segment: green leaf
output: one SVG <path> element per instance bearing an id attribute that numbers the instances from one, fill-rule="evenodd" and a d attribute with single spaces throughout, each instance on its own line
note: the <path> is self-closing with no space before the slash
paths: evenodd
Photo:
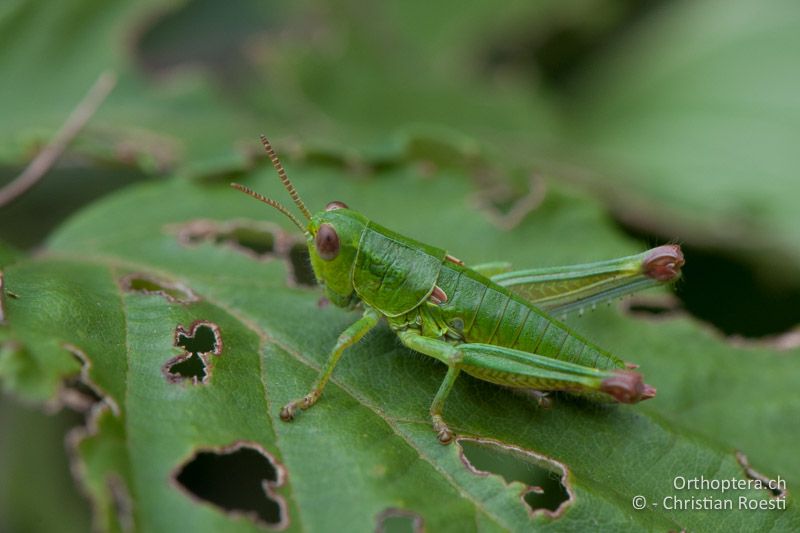
<path id="1" fill-rule="evenodd" d="M 365 17 L 362 4 L 345 5 L 331 11 L 329 20 L 319 29 L 319 6 L 302 3 L 287 5 L 240 0 L 224 5 L 209 1 L 150 0 L 133 4 L 92 0 L 67 0 L 52 8 L 37 0 L 13 0 L 0 11 L 0 67 L 9 82 L 0 87 L 4 120 L 0 127 L 0 164 L 21 166 L 54 135 L 102 72 L 115 72 L 119 80 L 114 90 L 81 132 L 71 151 L 96 161 L 134 164 L 151 174 L 174 170 L 196 176 L 248 166 L 257 145 L 250 140 L 258 133 L 267 132 L 272 140 L 290 140 L 293 148 L 312 153 L 333 153 L 351 163 L 400 161 L 420 143 L 441 149 L 474 152 L 478 135 L 488 139 L 488 151 L 500 153 L 511 162 L 528 161 L 530 146 L 551 143 L 558 129 L 552 104 L 538 91 L 532 96 L 529 84 L 515 78 L 493 80 L 482 71 L 479 59 L 486 31 L 482 18 L 496 10 L 493 2 L 479 2 L 454 17 L 451 9 L 434 10 L 425 2 L 396 14 L 389 10 Z M 542 9 L 521 3 L 505 13 L 498 26 L 518 16 L 535 17 Z M 425 11 L 426 24 L 438 30 L 422 37 L 414 12 Z M 392 34 L 376 40 L 376 24 L 394 27 Z"/>
<path id="2" fill-rule="evenodd" d="M 50 140 L 103 72 L 112 72 L 119 78 L 116 87 L 81 133 L 73 150 L 97 160 L 134 163 L 150 172 L 161 172 L 189 161 L 201 168 L 243 163 L 247 156 L 234 146 L 240 136 L 250 137 L 257 126 L 247 114 L 223 102 L 204 73 L 188 69 L 160 83 L 149 80 L 136 61 L 137 45 L 142 26 L 156 14 L 180 3 L 152 1 L 132 3 L 89 0 L 71 0 L 53 5 L 36 0 L 16 0 L 5 3 L 0 12 L 0 67 L 7 81 L 0 89 L 4 120 L 0 126 L 0 165 L 23 165 L 39 147 Z"/>
<path id="3" fill-rule="evenodd" d="M 33 525 L 41 531 L 58 531 L 66 533 L 80 533 L 89 530 L 91 516 L 85 500 L 75 486 L 75 481 L 70 472 L 68 459 L 64 453 L 64 435 L 71 427 L 81 423 L 82 417 L 75 413 L 65 411 L 54 417 L 51 413 L 44 413 L 39 407 L 16 401 L 13 397 L 3 394 L 0 398 L 0 420 L 3 430 L 3 438 L 0 442 L 0 475 L 3 479 L 0 489 L 0 523 L 5 531 L 29 531 Z"/>
<path id="4" fill-rule="evenodd" d="M 586 153 L 587 166 L 601 176 L 596 182 L 623 219 L 640 228 L 703 245 L 710 243 L 746 254 L 774 278 L 796 279 L 800 261 L 800 221 L 795 200 L 799 191 L 796 176 L 800 158 L 795 141 L 800 125 L 800 71 L 792 67 L 800 41 L 796 28 L 800 18 L 800 10 L 795 2 L 779 0 L 756 4 L 744 1 L 724 2 L 711 0 L 696 2 L 676 2 L 655 11 L 607 53 L 582 78 L 567 139 L 571 147 Z"/>
<path id="5" fill-rule="evenodd" d="M 746 452 L 755 470 L 785 479 L 790 489 L 800 483 L 800 464 L 787 443 L 798 440 L 798 426 L 787 422 L 798 409 L 794 380 L 799 364 L 797 356 L 766 347 L 735 347 L 685 316 L 650 322 L 609 308 L 574 323 L 623 359 L 637 363 L 660 394 L 648 403 L 634 406 L 600 406 L 559 396 L 548 411 L 501 388 L 466 377 L 458 380 L 444 415 L 459 436 L 480 439 L 534 467 L 565 471 L 572 500 L 557 518 L 531 513 L 521 498 L 525 484 L 469 470 L 460 456 L 460 445 L 441 446 L 431 428 L 427 409 L 445 373 L 441 364 L 403 349 L 385 326 L 346 352 L 320 402 L 290 424 L 279 421 L 280 406 L 306 393 L 339 333 L 357 316 L 319 303 L 317 290 L 288 282 L 293 267 L 283 216 L 215 181 L 174 180 L 134 186 L 85 210 L 54 234 L 41 254 L 4 268 L 5 289 L 6 335 L 16 344 L 15 365 L 0 364 L 4 386 L 41 398 L 57 398 L 63 379 L 84 369 L 83 382 L 101 396 L 88 435 L 77 444 L 83 483 L 95 503 L 97 524 L 110 529 L 123 528 L 131 519 L 139 530 L 248 530 L 256 527 L 246 516 L 227 516 L 218 508 L 189 496 L 174 479 L 200 453 L 224 454 L 238 443 L 253 447 L 271 472 L 273 502 L 283 502 L 288 529 L 372 531 L 389 509 L 401 509 L 421 518 L 429 530 L 489 531 L 541 529 L 668 530 L 794 529 L 800 522 L 791 491 L 786 511 L 682 511 L 663 508 L 664 496 L 768 499 L 766 490 L 709 491 L 673 489 L 674 478 L 748 479 L 733 452 Z M 641 251 L 606 219 L 600 207 L 586 196 L 552 183 L 543 203 L 514 230 L 499 230 L 475 204 L 475 193 L 463 168 L 450 167 L 423 179 L 410 164 L 349 180 L 338 165 L 294 165 L 287 169 L 312 211 L 337 198 L 392 229 L 446 249 L 469 263 L 508 259 L 521 268 L 602 259 Z M 179 380 L 164 369 L 188 352 L 204 353 L 206 381 Z M 246 185 L 279 198 L 283 196 L 272 168 L 260 168 L 244 178 Z M 630 501 L 638 494 L 660 505 L 634 512 Z M 197 338 L 199 326 L 215 340 Z"/>

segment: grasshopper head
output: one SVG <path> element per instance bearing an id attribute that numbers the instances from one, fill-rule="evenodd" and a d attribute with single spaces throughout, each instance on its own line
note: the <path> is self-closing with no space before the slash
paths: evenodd
<path id="1" fill-rule="evenodd" d="M 361 236 L 368 221 L 363 215 L 348 209 L 344 203 L 336 201 L 328 203 L 325 210 L 312 216 L 299 196 L 268 140 L 262 134 L 261 141 L 286 190 L 299 210 L 308 221 L 306 227 L 286 207 L 276 200 L 264 196 L 240 184 L 232 183 L 231 186 L 273 207 L 285 216 L 306 235 L 311 262 L 316 278 L 325 289 L 326 297 L 336 305 L 345 307 L 354 302 L 353 295 L 352 271 Z"/>
<path id="2" fill-rule="evenodd" d="M 314 215 L 308 225 L 307 240 L 311 263 L 318 282 L 325 287 L 325 296 L 336 305 L 344 307 L 352 303 L 354 289 L 352 279 L 352 272 L 362 233 L 367 224 L 367 219 L 361 214 L 351 210 L 342 202 L 330 202 L 324 211 Z"/>

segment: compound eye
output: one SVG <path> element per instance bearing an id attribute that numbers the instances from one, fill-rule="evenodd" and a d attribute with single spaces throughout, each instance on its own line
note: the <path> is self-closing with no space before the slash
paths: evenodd
<path id="1" fill-rule="evenodd" d="M 325 210 L 326 211 L 330 211 L 338 209 L 347 209 L 348 207 L 346 204 L 340 201 L 331 201 L 326 205 Z"/>
<path id="2" fill-rule="evenodd" d="M 338 256 L 340 248 L 339 238 L 336 232 L 332 226 L 328 224 L 322 224 L 319 228 L 315 237 L 315 244 L 317 252 L 320 258 L 326 261 L 330 261 L 334 259 Z"/>

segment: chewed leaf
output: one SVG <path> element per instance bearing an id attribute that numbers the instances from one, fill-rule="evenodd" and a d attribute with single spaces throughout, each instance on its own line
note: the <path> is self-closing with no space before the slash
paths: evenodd
<path id="1" fill-rule="evenodd" d="M 95 432 L 79 441 L 77 462 L 104 524 L 126 514 L 116 510 L 129 494 L 137 529 L 164 529 L 177 517 L 201 530 L 260 527 L 244 515 L 252 511 L 203 496 L 189 497 L 173 484 L 147 484 L 145 491 L 131 490 L 143 477 L 167 479 L 197 453 L 222 449 L 234 442 L 250 442 L 283 466 L 285 482 L 271 487 L 273 501 L 286 501 L 279 515 L 290 528 L 372 530 L 380 523 L 439 530 L 516 530 L 557 524 L 567 528 L 599 519 L 610 528 L 690 529 L 746 525 L 756 529 L 776 520 L 769 511 L 671 513 L 661 508 L 631 515 L 630 498 L 639 493 L 654 498 L 668 490 L 680 464 L 683 476 L 747 477 L 729 448 L 741 449 L 764 476 L 800 480 L 786 443 L 797 439 L 795 425 L 771 422 L 762 412 L 790 409 L 798 358 L 759 347 L 734 349 L 678 313 L 659 321 L 638 319 L 611 309 L 585 315 L 575 326 L 621 358 L 636 364 L 660 395 L 642 406 L 603 406 L 555 395 L 548 410 L 491 384 L 468 378 L 458 380 L 443 414 L 459 439 L 472 438 L 547 458 L 570 472 L 567 480 L 548 485 L 518 474 L 476 475 L 475 471 L 496 472 L 489 464 L 466 468 L 456 446 L 442 447 L 431 430 L 427 411 L 445 373 L 441 364 L 403 350 L 390 330 L 382 326 L 346 352 L 320 402 L 289 425 L 278 420 L 281 405 L 306 393 L 340 333 L 358 317 L 331 305 L 319 306 L 319 293 L 288 284 L 286 262 L 266 261 L 208 242 L 186 246 L 169 229 L 197 219 L 199 213 L 211 220 L 267 220 L 276 213 L 224 186 L 192 184 L 177 180 L 136 188 L 97 204 L 64 227 L 37 258 L 4 268 L 4 288 L 18 296 L 4 301 L 9 330 L 18 348 L 12 358 L 16 379 L 3 382 L 15 389 L 36 379 L 59 386 L 64 376 L 74 376 L 82 366 L 63 346 L 77 346 L 92 364 L 87 376 L 99 391 L 118 402 L 119 416 L 106 409 Z M 579 197 L 557 209 L 547 205 L 509 234 L 459 206 L 472 192 L 461 178 L 446 173 L 429 182 L 413 181 L 413 168 L 400 175 L 395 169 L 366 184 L 338 178 L 336 196 L 402 233 L 439 245 L 467 264 L 499 258 L 530 265 L 529 248 L 548 250 L 554 258 L 613 256 L 625 243 L 590 200 Z M 163 376 L 164 363 L 182 352 L 206 355 L 203 386 L 177 386 Z M 307 167 L 297 182 L 308 205 L 323 206 L 330 201 L 331 171 Z M 571 224 L 576 217 L 591 221 L 574 242 L 539 229 Z M 557 495 L 559 483 L 571 491 L 566 508 L 540 501 L 538 490 Z M 246 180 L 261 191 L 275 185 L 273 176 L 254 174 Z M 119 215 L 136 212 L 142 222 L 132 229 Z M 798 519 L 791 507 L 776 519 L 787 523 Z M 757 500 L 772 498 L 766 490 L 742 493 Z M 104 471 L 125 482 L 109 487 Z M 141 283 L 118 283 L 132 272 Z M 437 191 L 455 199 L 442 207 Z M 183 291 L 167 297 L 177 282 Z M 725 414 L 736 404 L 735 421 Z"/>
<path id="2" fill-rule="evenodd" d="M 458 439 L 465 465 L 477 475 L 485 476 L 493 474 L 502 476 L 507 484 L 516 482 L 522 484 L 523 488 L 520 492 L 520 498 L 529 508 L 532 514 L 543 514 L 553 517 L 559 517 L 573 502 L 573 496 L 569 487 L 568 472 L 563 465 L 535 453 L 493 441 L 486 440 Z"/>
<path id="3" fill-rule="evenodd" d="M 171 301 L 186 303 L 199 299 L 190 289 L 181 283 L 161 280 L 154 276 L 146 274 L 137 273 L 124 276 L 120 281 L 120 285 L 124 291 L 133 292 L 139 292 L 145 294 L 157 294 Z"/>
<path id="4" fill-rule="evenodd" d="M 192 496 L 211 503 L 234 516 L 244 515 L 270 530 L 284 530 L 289 524 L 285 500 L 273 491 L 285 482 L 285 473 L 283 467 L 268 453 L 256 445 L 240 442 L 219 450 L 199 450 L 175 472 L 174 480 Z"/>
<path id="5" fill-rule="evenodd" d="M 8 182 L 31 163 L 44 178 L 18 203 L 0 213 L 0 238 L 36 251 L 16 253 L 0 242 L 0 385 L 4 391 L 51 410 L 68 404 L 86 419 L 67 439 L 73 474 L 91 502 L 95 529 L 113 531 L 467 531 L 798 531 L 800 524 L 793 488 L 800 483 L 798 404 L 800 288 L 797 133 L 800 129 L 800 9 L 792 2 L 535 2 L 363 3 L 199 1 L 10 0 L 0 4 L 0 182 Z M 289 425 L 279 421 L 280 406 L 308 392 L 341 332 L 357 317 L 321 298 L 308 258 L 301 219 L 338 201 L 395 231 L 445 250 L 447 262 L 535 268 L 515 278 L 517 288 L 638 371 L 614 373 L 601 386 L 621 401 L 660 394 L 643 405 L 607 406 L 556 394 L 522 396 L 467 376 L 459 378 L 442 414 L 455 433 L 454 445 L 442 448 L 431 430 L 428 410 L 445 374 L 442 364 L 401 348 L 393 331 L 382 325 L 345 353 L 318 405 Z M 60 497 L 51 454 L 29 459 L 44 441 L 63 447 L 57 434 L 30 429 L 28 410 L 12 428 L 1 412 L 2 450 L 0 496 L 0 529 L 70 529 L 72 500 Z M 701 248 L 742 256 L 723 269 L 711 261 L 685 276 L 684 306 L 673 304 L 665 287 L 621 310 L 612 298 L 676 279 L 683 267 L 675 244 L 631 256 L 662 242 L 681 242 L 696 259 Z M 303 198 L 281 186 L 255 136 L 264 129 L 276 143 Z M 81 96 L 111 67 L 119 82 L 97 112 L 82 113 Z M 676 479 L 746 482 L 735 494 L 700 488 L 676 489 Z M 265 192 L 288 218 L 227 188 L 231 180 Z M 724 338 L 685 313 L 715 317 L 721 332 L 749 334 L 782 333 L 759 341 Z M 675 509 L 676 490 L 685 502 L 732 500 L 735 510 Z M 570 277 L 556 279 L 552 267 L 626 256 L 617 263 L 570 269 Z M 434 306 L 457 296 L 439 286 L 424 297 Z M 61 136 L 60 160 L 37 165 Z M 574 311 L 601 302 L 609 305 L 580 319 Z M 783 479 L 786 488 L 762 488 Z M 644 497 L 647 509 L 632 509 Z"/>
<path id="6" fill-rule="evenodd" d="M 188 330 L 181 325 L 176 328 L 175 335 L 175 346 L 184 349 L 183 353 L 168 360 L 163 367 L 164 374 L 168 381 L 176 383 L 188 380 L 194 384 L 206 384 L 210 378 L 211 368 L 213 364 L 212 357 L 221 355 L 223 343 L 219 327 L 215 324 L 203 320 L 199 320 L 194 322 Z"/>

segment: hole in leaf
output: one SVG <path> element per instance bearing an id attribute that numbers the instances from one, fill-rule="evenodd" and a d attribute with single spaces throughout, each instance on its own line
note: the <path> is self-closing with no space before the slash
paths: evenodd
<path id="1" fill-rule="evenodd" d="M 285 503 L 282 497 L 274 493 L 274 488 L 281 486 L 284 482 L 285 473 L 282 466 L 267 452 L 255 444 L 237 443 L 229 447 L 218 450 L 209 450 L 197 451 L 192 458 L 181 466 L 175 475 L 177 483 L 195 497 L 210 503 L 233 515 L 244 515 L 260 525 L 277 530 L 283 529 L 289 524 Z"/>
<path id="2" fill-rule="evenodd" d="M 289 253 L 289 261 L 291 266 L 292 278 L 296 284 L 308 286 L 316 286 L 317 282 L 310 261 L 307 245 L 303 243 L 297 243 L 290 248 Z"/>
<path id="3" fill-rule="evenodd" d="M 96 391 L 82 381 L 79 376 L 72 376 L 64 380 L 63 387 L 59 393 L 59 401 L 64 405 L 77 412 L 87 412 L 98 402 L 102 401 L 102 396 L 98 395 Z"/>
<path id="4" fill-rule="evenodd" d="M 725 334 L 753 338 L 784 333 L 800 323 L 800 278 L 779 268 L 767 269 L 756 264 L 753 259 L 734 251 L 703 247 L 680 243 L 686 261 L 682 269 L 683 275 L 675 287 L 675 296 L 680 300 L 682 308 L 700 320 L 710 323 Z M 621 225 L 626 232 L 648 243 L 663 242 L 664 239 L 638 230 L 632 226 Z"/>
<path id="5" fill-rule="evenodd" d="M 171 227 L 166 230 L 175 233 L 180 243 L 186 246 L 194 246 L 204 243 L 227 247 L 257 260 L 280 259 L 286 264 L 289 272 L 289 283 L 294 285 L 315 286 L 316 280 L 311 265 L 305 240 L 295 238 L 273 223 L 244 220 L 232 221 L 219 221 L 199 219 L 175 227 Z"/>
<path id="6" fill-rule="evenodd" d="M 409 510 L 393 508 L 388 508 L 379 514 L 377 518 L 376 533 L 420 533 L 424 531 L 424 520 L 420 515 Z"/>
<path id="7" fill-rule="evenodd" d="M 218 235 L 216 239 L 223 239 L 223 242 L 233 242 L 240 246 L 250 250 L 258 256 L 262 256 L 273 252 L 275 247 L 274 238 L 273 233 L 259 231 L 252 228 L 239 227 L 232 230 L 228 235 Z"/>
<path id="8" fill-rule="evenodd" d="M 494 441 L 459 438 L 457 441 L 461 448 L 462 460 L 470 470 L 481 475 L 495 474 L 501 476 L 507 484 L 516 481 L 522 483 L 525 487 L 521 494 L 522 501 L 528 506 L 531 513 L 544 513 L 552 517 L 558 517 L 572 503 L 572 496 L 567 484 L 567 470 L 563 465 L 553 460 L 530 451 L 507 445 Z"/>
<path id="9" fill-rule="evenodd" d="M 194 323 L 188 333 L 180 325 L 176 330 L 176 345 L 184 348 L 187 352 L 194 353 L 213 353 L 218 355 L 221 350 L 221 342 L 218 328 L 215 324 L 201 321 Z"/>
<path id="10" fill-rule="evenodd" d="M 177 227 L 178 241 L 185 245 L 198 245 L 205 242 L 217 245 L 227 246 L 237 251 L 257 259 L 269 258 L 286 248 L 285 241 L 289 238 L 279 227 L 271 223 L 247 221 L 218 221 L 199 219 Z"/>
<path id="11" fill-rule="evenodd" d="M 192 384 L 206 383 L 210 375 L 210 355 L 221 355 L 222 347 L 221 333 L 217 325 L 206 321 L 196 321 L 187 332 L 181 324 L 176 328 L 175 337 L 175 346 L 184 348 L 185 352 L 167 361 L 164 366 L 164 374 L 170 382 L 176 383 L 191 379 Z"/>
<path id="12" fill-rule="evenodd" d="M 107 404 L 115 416 L 119 416 L 120 411 L 116 401 L 91 379 L 90 372 L 92 363 L 90 358 L 78 347 L 65 342 L 62 347 L 70 353 L 81 365 L 80 372 L 64 379 L 62 388 L 59 394 L 59 403 L 79 412 L 86 412 L 99 402 L 103 402 Z"/>
<path id="13" fill-rule="evenodd" d="M 123 277 L 120 282 L 122 289 L 128 292 L 138 292 L 146 294 L 155 294 L 163 296 L 168 300 L 180 303 L 185 303 L 197 301 L 198 297 L 187 287 L 179 283 L 162 280 L 149 275 L 138 273 Z"/>
<path id="14" fill-rule="evenodd" d="M 128 488 L 122 479 L 116 475 L 109 475 L 106 481 L 107 487 L 111 495 L 115 513 L 120 530 L 124 532 L 130 532 L 135 531 L 135 526 L 133 518 L 133 503 Z"/>
<path id="15" fill-rule="evenodd" d="M 205 382 L 207 376 L 206 369 L 206 364 L 198 354 L 190 354 L 181 360 L 177 360 L 167 368 L 171 381 L 176 382 L 182 381 L 189 378 L 194 383 L 201 383 Z"/>

